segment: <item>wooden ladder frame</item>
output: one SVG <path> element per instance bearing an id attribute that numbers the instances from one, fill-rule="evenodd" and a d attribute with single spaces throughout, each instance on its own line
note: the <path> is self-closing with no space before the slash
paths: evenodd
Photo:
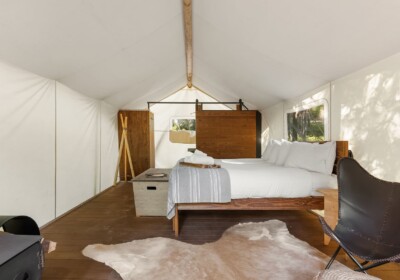
<path id="1" fill-rule="evenodd" d="M 120 142 L 118 159 L 114 178 L 114 186 L 116 186 L 119 169 L 119 167 L 121 160 L 122 154 L 124 154 L 124 163 L 125 161 L 124 170 L 124 178 L 126 182 L 127 180 L 127 160 L 128 158 L 131 173 L 133 178 L 134 177 L 135 177 L 131 156 L 129 145 L 127 137 L 128 125 L 128 118 L 127 116 L 123 117 L 120 113 L 120 117 L 122 129 L 122 133 Z"/>

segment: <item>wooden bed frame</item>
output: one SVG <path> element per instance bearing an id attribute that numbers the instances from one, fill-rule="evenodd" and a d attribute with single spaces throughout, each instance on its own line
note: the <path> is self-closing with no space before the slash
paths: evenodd
<path id="1" fill-rule="evenodd" d="M 233 199 L 228 203 L 177 203 L 175 206 L 175 215 L 172 220 L 172 225 L 175 236 L 179 236 L 179 211 L 194 210 L 324 210 L 324 196 L 308 196 L 310 197 L 290 198 L 257 198 Z M 336 141 L 336 155 L 335 166 L 333 171 L 336 175 L 336 164 L 339 159 L 348 156 L 348 141 Z"/>

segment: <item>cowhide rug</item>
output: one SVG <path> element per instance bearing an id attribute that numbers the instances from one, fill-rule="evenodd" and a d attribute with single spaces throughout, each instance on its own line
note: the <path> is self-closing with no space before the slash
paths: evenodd
<path id="1" fill-rule="evenodd" d="M 238 224 L 228 229 L 218 241 L 201 245 L 194 245 L 167 238 L 153 238 L 112 245 L 105 245 L 97 244 L 87 246 L 83 251 L 84 255 L 106 264 L 118 272 L 124 280 L 139 279 L 271 279 L 313 279 L 325 266 L 329 258 L 325 255 L 305 242 L 301 241 L 290 234 L 284 222 L 277 220 L 271 220 L 267 222 Z M 339 263 L 335 262 L 331 269 L 350 270 Z"/>

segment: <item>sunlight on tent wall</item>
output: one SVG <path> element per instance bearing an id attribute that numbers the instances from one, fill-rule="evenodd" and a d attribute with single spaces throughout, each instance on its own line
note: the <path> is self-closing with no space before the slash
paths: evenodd
<path id="1" fill-rule="evenodd" d="M 264 151 L 267 142 L 271 139 L 282 139 L 284 136 L 284 102 L 279 103 L 261 111 L 262 115 L 262 142 L 263 144 L 262 151 Z"/>
<path id="2" fill-rule="evenodd" d="M 367 171 L 381 179 L 400 182 L 400 160 L 400 53 L 381 61 L 373 64 L 340 79 L 331 82 L 331 93 L 328 86 L 324 92 L 329 93 L 330 97 L 324 99 L 330 100 L 331 140 L 349 140 L 349 147 L 353 152 L 355 157 Z M 298 99 L 279 103 L 262 111 L 268 125 L 273 139 L 279 139 L 283 133 L 285 124 L 284 120 L 284 112 L 295 104 L 299 103 Z M 314 91 L 302 97 L 306 100 L 307 96 L 313 97 Z"/>
<path id="3" fill-rule="evenodd" d="M 336 139 L 342 138 L 348 140 L 356 158 L 373 175 L 386 180 L 400 181 L 400 144 L 400 53 L 382 61 L 378 62 L 338 80 L 332 82 L 332 133 Z"/>
<path id="4" fill-rule="evenodd" d="M 311 108 L 323 104 L 324 106 L 324 113 L 323 117 L 324 121 L 324 140 L 330 140 L 330 112 L 329 108 L 330 92 L 330 85 L 326 84 L 312 91 L 297 98 L 276 104 L 263 110 L 262 109 L 263 123 L 263 143 L 266 143 L 270 139 L 289 139 L 288 126 L 288 114 Z M 306 141 L 314 141 L 319 139 L 309 139 Z M 300 139 L 297 139 L 297 141 L 304 141 Z"/>

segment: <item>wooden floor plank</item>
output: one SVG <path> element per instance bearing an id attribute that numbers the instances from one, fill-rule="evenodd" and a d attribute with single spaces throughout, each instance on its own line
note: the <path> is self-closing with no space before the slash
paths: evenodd
<path id="1" fill-rule="evenodd" d="M 95 280 L 117 280 L 121 279 L 116 272 L 104 265 L 83 256 L 81 252 L 85 246 L 96 243 L 111 244 L 126 242 L 134 240 L 161 236 L 175 239 L 170 221 L 163 217 L 135 217 L 132 187 L 130 183 L 122 183 L 110 189 L 68 214 L 43 229 L 41 234 L 47 239 L 57 241 L 57 250 L 47 255 L 43 277 L 44 280 L 75 280 L 80 279 Z M 289 230 L 296 237 L 307 242 L 321 251 L 328 255 L 332 254 L 336 247 L 333 241 L 329 246 L 323 246 L 323 237 L 321 227 L 316 216 L 306 211 L 189 211 L 183 212 L 180 221 L 182 225 L 179 240 L 195 244 L 201 244 L 218 240 L 226 229 L 238 223 L 249 222 L 259 222 L 274 219 L 285 221 Z M 400 266 L 396 264 L 390 264 L 371 270 L 370 274 L 389 280 L 400 279 Z M 346 261 L 341 253 L 338 258 L 343 263 L 351 267 L 351 263 Z"/>

